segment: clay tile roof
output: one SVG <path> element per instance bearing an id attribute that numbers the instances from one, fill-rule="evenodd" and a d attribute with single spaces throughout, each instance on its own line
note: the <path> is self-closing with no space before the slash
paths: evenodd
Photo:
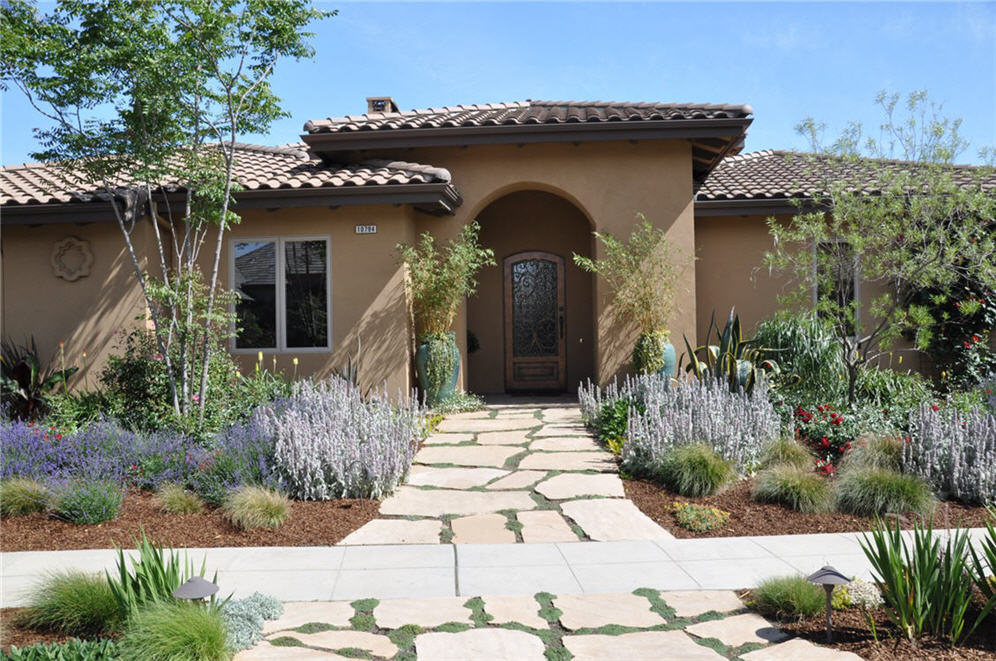
<path id="1" fill-rule="evenodd" d="M 767 200 L 810 197 L 824 190 L 826 181 L 846 181 L 853 190 L 871 194 L 878 191 L 877 173 L 883 168 L 895 173 L 906 171 L 917 164 L 899 160 L 865 159 L 854 161 L 830 158 L 817 159 L 811 154 L 789 151 L 765 150 L 725 157 L 702 183 L 696 194 L 696 201 L 747 200 Z M 970 183 L 979 170 L 977 166 L 954 166 L 955 179 L 965 184 Z M 996 191 L 996 174 L 989 173 L 983 183 L 984 188 Z"/>
<path id="2" fill-rule="evenodd" d="M 395 112 L 386 112 L 313 120 L 307 122 L 303 129 L 308 133 L 341 133 L 359 131 L 380 131 L 400 129 L 546 124 L 619 122 L 634 122 L 654 120 L 722 119 L 745 118 L 753 113 L 752 107 L 745 105 L 701 104 L 691 103 L 645 103 L 590 101 L 527 101 L 517 102 L 450 106 Z"/>
<path id="3" fill-rule="evenodd" d="M 451 182 L 450 173 L 444 169 L 405 161 L 371 159 L 349 164 L 326 164 L 309 153 L 305 144 L 301 142 L 278 146 L 237 144 L 235 179 L 248 191 L 286 189 L 443 183 Z M 70 172 L 53 164 L 35 163 L 0 168 L 0 205 L 5 206 L 94 201 L 101 198 L 102 194 Z M 176 182 L 167 182 L 164 187 L 168 190 L 182 190 Z"/>

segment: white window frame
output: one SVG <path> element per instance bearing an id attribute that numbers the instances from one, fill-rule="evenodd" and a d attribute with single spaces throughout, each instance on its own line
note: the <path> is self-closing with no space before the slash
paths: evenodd
<path id="1" fill-rule="evenodd" d="M 275 243 L 276 263 L 275 283 L 276 331 L 277 347 L 237 347 L 237 319 L 231 326 L 233 333 L 229 343 L 230 353 L 242 355 L 252 355 L 262 351 L 267 353 L 290 354 L 329 353 L 332 349 L 332 284 L 331 235 L 281 235 L 277 236 L 229 237 L 229 281 L 234 290 L 235 280 L 235 244 L 248 242 Z M 286 318 L 286 288 L 285 243 L 302 241 L 325 241 L 326 275 L 326 286 L 327 342 L 325 346 L 317 347 L 287 347 Z M 229 307 L 234 316 L 237 303 Z"/>
<path id="2" fill-rule="evenodd" d="M 855 336 L 856 341 L 860 336 L 862 299 L 861 298 L 861 262 L 856 252 L 854 256 L 853 283 L 854 299 L 856 303 L 854 324 Z M 818 289 L 819 283 L 817 270 L 819 266 L 818 250 L 821 244 L 843 243 L 847 244 L 848 242 L 838 238 L 830 238 L 816 241 L 811 245 L 812 254 L 812 276 L 811 299 L 813 307 L 816 307 L 818 300 Z"/>

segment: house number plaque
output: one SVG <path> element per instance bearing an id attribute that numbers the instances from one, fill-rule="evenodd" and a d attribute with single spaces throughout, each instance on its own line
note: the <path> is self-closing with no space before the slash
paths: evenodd
<path id="1" fill-rule="evenodd" d="M 355 225 L 355 234 L 373 234 L 377 233 L 377 225 Z"/>

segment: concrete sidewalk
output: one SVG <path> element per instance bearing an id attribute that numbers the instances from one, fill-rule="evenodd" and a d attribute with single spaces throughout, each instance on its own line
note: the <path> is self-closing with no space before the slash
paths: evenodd
<path id="1" fill-rule="evenodd" d="M 860 533 L 835 534 L 539 544 L 391 545 L 336 547 L 259 547 L 188 549 L 188 553 L 198 566 L 205 556 L 209 574 L 216 570 L 223 593 L 233 592 L 238 596 L 262 590 L 284 601 L 317 601 L 368 598 L 418 598 L 475 595 L 532 595 L 543 590 L 557 594 L 629 592 L 642 586 L 660 590 L 737 589 L 752 587 L 767 577 L 811 572 L 829 563 L 848 575 L 869 579 L 869 565 L 858 543 Z M 66 569 L 97 571 L 114 568 L 115 553 L 109 550 L 11 552 L 0 554 L 0 603 L 5 607 L 24 605 L 27 588 L 48 572 Z M 981 537 L 985 530 L 976 528 L 971 535 Z"/>

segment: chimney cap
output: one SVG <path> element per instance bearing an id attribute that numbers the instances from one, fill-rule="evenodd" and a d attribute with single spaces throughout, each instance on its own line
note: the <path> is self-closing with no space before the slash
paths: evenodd
<path id="1" fill-rule="evenodd" d="M 398 113 L 399 109 L 393 98 L 389 96 L 377 96 L 375 97 L 367 97 L 367 113 Z"/>

